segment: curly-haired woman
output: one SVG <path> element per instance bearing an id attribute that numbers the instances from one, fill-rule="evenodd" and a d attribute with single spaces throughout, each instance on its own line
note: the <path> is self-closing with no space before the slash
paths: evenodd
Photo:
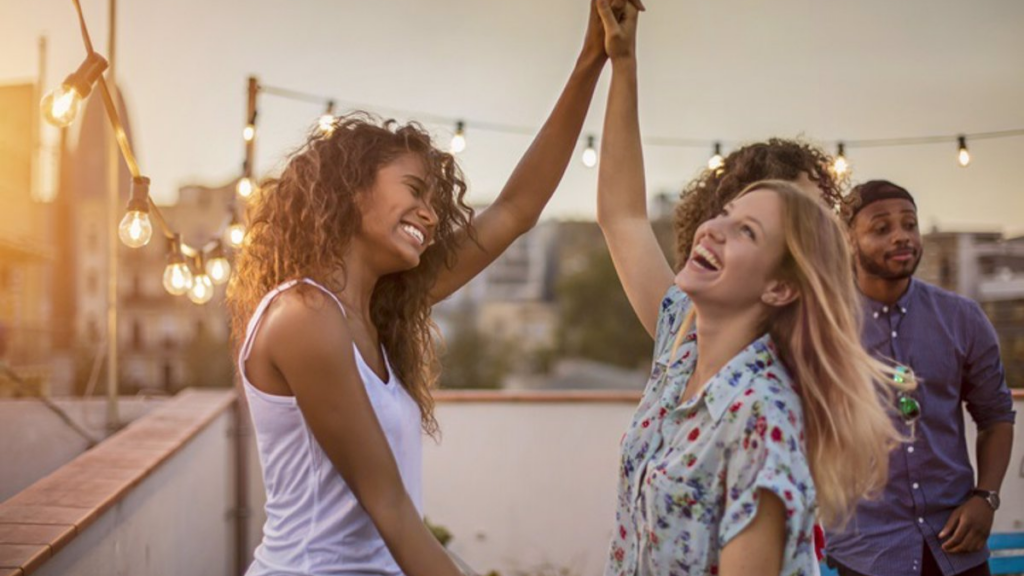
<path id="1" fill-rule="evenodd" d="M 726 156 L 721 167 L 706 169 L 685 187 L 674 213 L 674 227 L 676 235 L 676 263 L 678 269 L 684 265 L 691 252 L 694 233 L 699 225 L 715 216 L 745 188 L 752 183 L 767 179 L 788 181 L 813 194 L 819 195 L 828 207 L 837 210 L 841 206 L 843 178 L 837 176 L 831 168 L 832 159 L 820 149 L 806 142 L 777 138 L 772 138 L 766 141 L 745 145 Z"/>
<path id="2" fill-rule="evenodd" d="M 423 523 L 421 515 L 421 432 L 436 432 L 430 389 L 437 372 L 430 307 L 467 283 L 537 221 L 570 160 L 606 56 L 601 23 L 592 5 L 589 25 L 578 61 L 553 111 L 494 203 L 475 217 L 464 201 L 467 186 L 453 156 L 437 149 L 423 128 L 356 115 L 339 118 L 328 136 L 314 135 L 291 157 L 280 177 L 265 182 L 250 215 L 250 228 L 229 293 L 234 335 L 239 348 L 239 368 L 253 421 L 267 495 L 265 532 L 247 574 L 362 575 L 456 575 L 459 571 Z"/>

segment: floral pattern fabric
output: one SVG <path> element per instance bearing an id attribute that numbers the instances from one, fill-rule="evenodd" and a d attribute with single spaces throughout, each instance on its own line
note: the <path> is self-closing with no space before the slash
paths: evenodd
<path id="1" fill-rule="evenodd" d="M 683 404 L 679 403 L 687 381 L 696 365 L 696 329 L 686 334 L 674 357 L 668 357 L 690 307 L 690 299 L 674 285 L 661 303 L 652 372 L 641 401 L 622 442 L 616 521 L 605 576 L 659 575 L 670 576 L 717 574 L 721 550 L 750 523 L 757 511 L 759 490 L 766 489 L 777 495 L 786 507 L 786 538 L 782 576 L 811 576 L 818 573 L 814 549 L 815 491 L 805 455 L 801 403 L 793 381 L 779 359 L 769 335 L 763 335 L 738 354 L 709 381 L 701 392 Z"/>

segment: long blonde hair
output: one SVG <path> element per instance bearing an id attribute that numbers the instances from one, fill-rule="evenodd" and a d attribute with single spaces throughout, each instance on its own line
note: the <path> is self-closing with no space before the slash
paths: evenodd
<path id="1" fill-rule="evenodd" d="M 843 528 L 860 499 L 877 497 L 888 480 L 889 453 L 906 439 L 893 424 L 890 407 L 895 407 L 895 392 L 911 390 L 916 384 L 911 374 L 895 379 L 895 369 L 872 358 L 861 344 L 862 317 L 845 230 L 838 217 L 817 199 L 786 181 L 766 180 L 748 185 L 738 197 L 759 189 L 775 192 L 783 202 L 783 223 L 786 250 L 779 269 L 779 276 L 795 285 L 800 297 L 765 318 L 763 330 L 770 333 L 782 360 L 796 382 L 804 412 L 806 445 L 810 470 L 816 486 L 821 524 L 831 528 Z"/>

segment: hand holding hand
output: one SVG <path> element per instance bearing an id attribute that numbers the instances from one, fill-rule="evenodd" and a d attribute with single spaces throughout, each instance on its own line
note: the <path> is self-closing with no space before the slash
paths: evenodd
<path id="1" fill-rule="evenodd" d="M 595 0 L 596 8 L 604 30 L 604 44 L 605 52 L 611 60 L 631 58 L 635 56 L 636 35 L 638 15 L 643 6 L 640 2 L 631 0 L 619 3 L 619 8 L 615 7 L 613 0 Z"/>

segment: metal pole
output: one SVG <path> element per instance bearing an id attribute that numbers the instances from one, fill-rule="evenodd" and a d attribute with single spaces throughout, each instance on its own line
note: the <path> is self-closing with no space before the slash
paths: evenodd
<path id="1" fill-rule="evenodd" d="M 31 195 L 34 201 L 39 201 L 43 199 L 44 193 L 42 186 L 41 168 L 43 167 L 42 156 L 44 150 L 41 141 L 41 136 L 39 112 L 35 111 L 35 119 L 32 123 L 33 150 L 31 175 L 32 181 Z M 46 72 L 47 40 L 45 36 L 40 36 L 39 41 L 39 56 L 37 81 L 33 97 L 33 102 L 38 102 L 43 92 Z"/>
<path id="2" fill-rule="evenodd" d="M 259 89 L 258 79 L 254 76 L 248 77 L 247 92 L 247 102 L 246 123 L 255 127 L 257 114 L 257 96 Z M 255 135 L 252 139 L 246 142 L 244 176 L 252 178 L 255 172 Z"/>
<path id="3" fill-rule="evenodd" d="M 114 129 L 108 126 L 106 142 L 107 150 L 108 216 L 108 285 L 107 308 L 107 428 L 110 433 L 120 428 L 120 419 L 118 409 L 118 284 L 119 237 L 118 231 L 121 202 L 119 192 L 119 181 L 120 157 Z M 116 104 L 120 101 L 116 78 L 116 0 L 109 0 L 109 36 L 107 57 L 109 64 L 107 78 Z"/>

